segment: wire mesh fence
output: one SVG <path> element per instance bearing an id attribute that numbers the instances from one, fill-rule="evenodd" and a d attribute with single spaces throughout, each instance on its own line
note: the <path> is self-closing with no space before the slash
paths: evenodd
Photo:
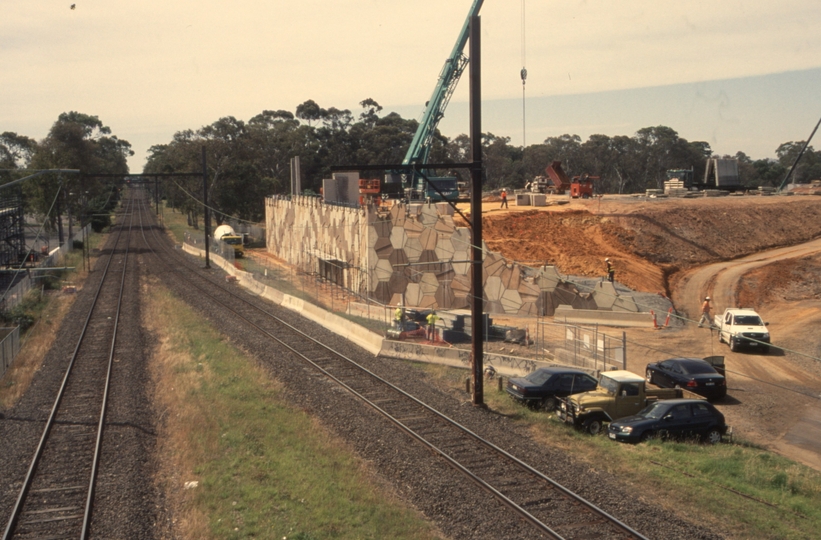
<path id="1" fill-rule="evenodd" d="M 357 280 L 351 278 L 356 269 L 338 267 L 307 250 L 302 264 L 290 265 L 264 252 L 249 251 L 240 259 L 235 258 L 233 246 L 213 241 L 212 254 L 223 258 L 238 269 L 251 274 L 254 280 L 286 294 L 316 305 L 390 338 L 429 341 L 461 348 L 469 347 L 472 339 L 472 324 L 469 310 L 443 310 L 437 313 L 434 329 L 430 331 L 427 318 L 433 307 L 409 307 L 383 304 L 356 291 Z M 485 349 L 486 354 L 504 354 L 521 357 L 531 371 L 539 363 L 571 365 L 592 371 L 625 369 L 627 345 L 624 333 L 616 335 L 604 332 L 597 326 L 589 327 L 548 321 L 543 319 L 523 319 L 520 326 L 497 325 L 489 314 L 483 316 Z M 200 233 L 185 233 L 185 242 L 199 249 L 204 249 L 204 236 Z"/>
<path id="2" fill-rule="evenodd" d="M 626 368 L 626 335 L 615 336 L 604 332 L 597 326 L 589 327 L 554 322 L 538 321 L 536 334 L 533 338 L 536 346 L 544 360 L 569 365 L 577 366 L 588 370 L 601 371 Z"/>
<path id="3" fill-rule="evenodd" d="M 19 352 L 20 346 L 19 326 L 12 328 L 0 328 L 0 336 L 4 336 L 0 340 L 0 378 L 2 378 L 7 370 L 11 365 Z"/>

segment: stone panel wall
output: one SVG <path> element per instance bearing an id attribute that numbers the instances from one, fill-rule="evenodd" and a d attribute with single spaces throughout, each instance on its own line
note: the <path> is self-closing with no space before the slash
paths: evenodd
<path id="1" fill-rule="evenodd" d="M 317 273 L 320 259 L 340 261 L 345 267 L 346 287 L 384 304 L 422 308 L 465 309 L 471 305 L 470 229 L 454 225 L 452 208 L 446 203 L 396 204 L 389 208 L 370 205 L 358 209 L 326 204 L 320 198 L 296 196 L 290 199 L 274 197 L 266 199 L 267 246 L 269 252 L 305 271 Z M 627 296 L 616 302 L 616 290 L 608 283 L 597 288 L 593 293 L 581 294 L 573 284 L 563 281 L 554 267 L 531 268 L 508 261 L 483 245 L 484 312 L 491 314 L 526 315 L 553 315 L 556 305 L 567 304 L 579 309 L 634 310 Z"/>

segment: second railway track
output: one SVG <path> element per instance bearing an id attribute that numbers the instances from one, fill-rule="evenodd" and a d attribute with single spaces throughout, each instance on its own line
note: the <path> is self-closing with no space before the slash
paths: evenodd
<path id="1" fill-rule="evenodd" d="M 131 236 L 132 206 L 127 206 L 118 221 L 123 222 L 115 229 L 116 237 L 104 269 L 99 275 L 96 292 L 49 416 L 4 531 L 3 540 L 30 538 L 87 538 L 90 529 L 94 499 L 94 489 L 99 465 L 107 401 L 114 357 L 120 311 L 129 264 L 129 251 Z"/>

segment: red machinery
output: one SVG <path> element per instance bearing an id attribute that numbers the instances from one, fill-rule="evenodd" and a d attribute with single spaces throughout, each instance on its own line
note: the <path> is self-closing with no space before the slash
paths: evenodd
<path id="1" fill-rule="evenodd" d="M 593 182 L 601 177 L 585 174 L 580 176 L 576 176 L 571 180 L 563 170 L 561 166 L 561 161 L 553 161 L 545 170 L 547 176 L 538 176 L 525 187 L 531 191 L 537 193 L 560 194 L 565 194 L 569 189 L 571 198 L 590 198 L 593 194 Z"/>

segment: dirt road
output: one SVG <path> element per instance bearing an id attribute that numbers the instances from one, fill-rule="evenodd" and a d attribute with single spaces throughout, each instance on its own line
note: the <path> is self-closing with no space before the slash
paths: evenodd
<path id="1" fill-rule="evenodd" d="M 735 423 L 744 426 L 745 432 L 761 434 L 760 443 L 792 459 L 821 470 L 821 368 L 811 359 L 812 351 L 802 347 L 791 348 L 789 344 L 802 342 L 800 335 L 806 337 L 821 312 L 821 303 L 803 302 L 803 316 L 797 318 L 795 308 L 787 310 L 783 304 L 761 302 L 762 306 L 755 306 L 769 323 L 773 344 L 785 348 L 765 355 L 748 352 L 732 353 L 728 348 L 722 353 L 731 372 L 729 380 L 738 379 L 744 390 L 734 392 L 732 385 L 730 395 L 736 399 L 763 400 L 762 407 L 745 407 L 751 411 L 760 410 L 761 417 L 732 414 Z M 674 302 L 693 316 L 699 312 L 699 303 L 705 295 L 711 296 L 716 313 L 721 313 L 725 307 L 741 305 L 738 295 L 746 277 L 755 270 L 767 266 L 789 266 L 791 261 L 821 253 L 821 238 L 799 245 L 776 249 L 730 261 L 711 264 L 685 272 L 677 281 L 673 294 Z M 815 310 L 815 317 L 808 314 Z"/>

